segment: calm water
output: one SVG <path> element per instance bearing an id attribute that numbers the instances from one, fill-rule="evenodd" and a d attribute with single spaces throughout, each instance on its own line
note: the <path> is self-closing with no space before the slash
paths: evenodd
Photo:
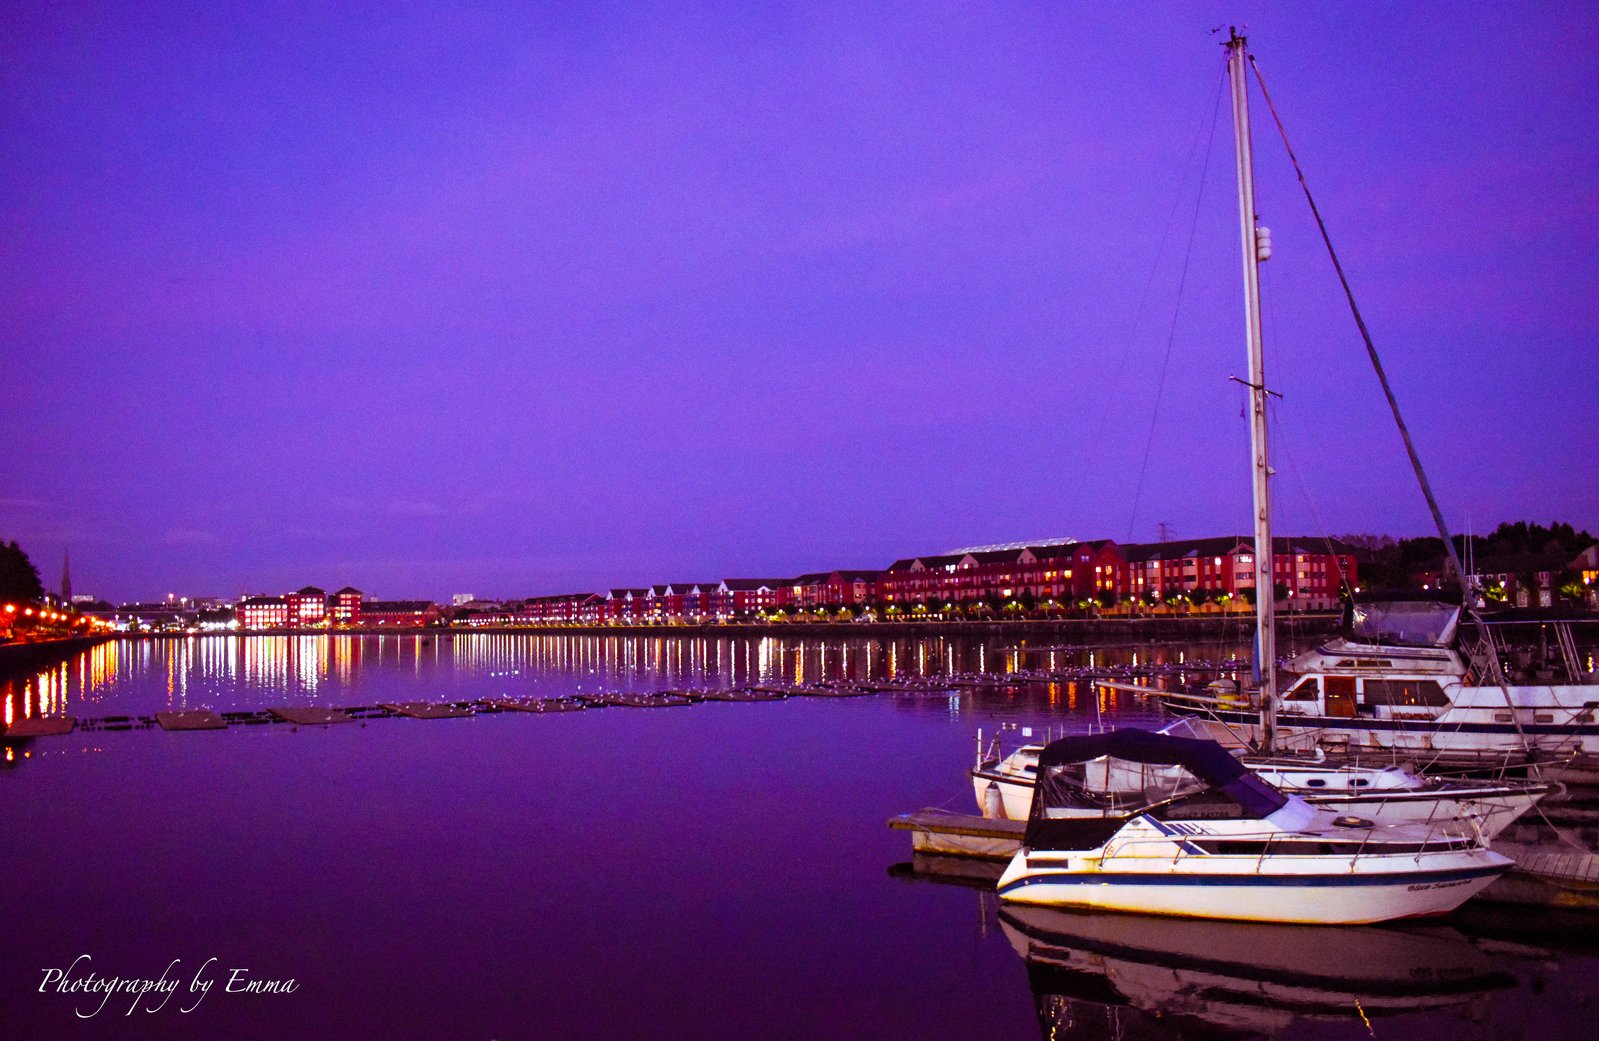
<path id="1" fill-rule="evenodd" d="M 438 720 L 381 719 L 324 729 L 258 726 L 199 733 L 91 732 L 16 747 L 0 777 L 6 807 L 5 900 L 0 912 L 0 1037 L 33 1038 L 976 1038 L 1103 1037 L 1478 1038 L 1586 1036 L 1599 1006 L 1599 961 L 1565 922 L 1491 914 L 1427 929 L 1300 931 L 1058 916 L 1017 921 L 980 888 L 903 876 L 909 838 L 884 826 L 888 816 L 925 806 L 976 807 L 965 773 L 979 728 L 1152 722 L 1152 710 L 1131 696 L 1099 701 L 1064 684 L 1012 693 L 891 695 Z M 291 704 L 367 705 L 379 702 L 1016 668 L 1049 661 L 978 644 L 484 636 L 224 638 L 111 643 L 41 677 L 0 688 L 11 718 L 44 710 L 92 717 L 201 706 L 224 710 Z M 72 974 L 176 980 L 176 993 L 135 1003 L 129 995 L 38 993 L 47 970 L 69 968 Z M 224 993 L 232 969 L 239 980 L 295 980 L 292 993 Z M 1057 654 L 1055 664 L 1128 662 L 1129 648 Z M 1157 649 L 1156 660 L 1223 658 L 1224 648 Z"/>

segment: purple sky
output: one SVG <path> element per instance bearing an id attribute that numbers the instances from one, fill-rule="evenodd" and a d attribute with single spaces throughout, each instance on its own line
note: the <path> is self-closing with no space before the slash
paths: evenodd
<path id="1" fill-rule="evenodd" d="M 1599 13 L 1589 5 L 1176 4 L 1137 18 L 1091 3 L 363 5 L 44 4 L 18 0 L 0 9 L 0 359 L 6 444 L 0 537 L 19 539 L 53 587 L 70 548 L 76 589 L 114 599 L 356 585 L 376 596 L 516 595 L 885 564 L 898 555 L 1054 535 L 1151 541 L 1161 520 L 1179 537 L 1246 529 L 1246 437 L 1234 375 L 1245 371 L 1230 128 L 1223 108 L 1199 192 L 1224 57 L 1212 27 L 1243 22 L 1332 231 L 1452 525 L 1483 531 L 1508 518 L 1599 525 Z M 1330 266 L 1257 96 L 1258 207 L 1278 251 L 1264 270 L 1269 381 L 1281 392 L 1276 460 L 1279 531 L 1426 533 L 1430 524 Z M 1169 336 L 1172 353 L 1158 415 L 1153 407 Z"/>

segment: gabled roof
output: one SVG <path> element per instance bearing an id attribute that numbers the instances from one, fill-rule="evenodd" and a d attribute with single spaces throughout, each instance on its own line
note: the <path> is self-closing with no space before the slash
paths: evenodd
<path id="1" fill-rule="evenodd" d="M 347 595 L 349 594 L 362 595 L 362 591 L 351 586 L 347 586 L 338 590 L 334 595 Z"/>
<path id="2" fill-rule="evenodd" d="M 296 591 L 294 595 L 311 595 L 316 596 L 325 595 L 325 591 L 317 587 L 309 585 Z"/>
<path id="3" fill-rule="evenodd" d="M 754 591 L 762 589 L 775 590 L 783 586 L 792 584 L 793 579 L 751 578 L 729 578 L 723 580 L 721 584 L 727 591 Z"/>

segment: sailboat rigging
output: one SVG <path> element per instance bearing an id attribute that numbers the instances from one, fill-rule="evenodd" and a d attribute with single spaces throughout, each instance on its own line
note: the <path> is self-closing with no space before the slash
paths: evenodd
<path id="1" fill-rule="evenodd" d="M 1032 797 L 1021 847 L 997 883 L 1002 901 L 1203 917 L 1325 924 L 1370 922 L 1447 913 L 1510 867 L 1509 859 L 1489 851 L 1479 824 L 1460 817 L 1390 825 L 1320 807 L 1275 787 L 1214 741 L 1130 729 L 1054 742 L 1034 752 Z M 1233 31 L 1226 45 L 1236 144 L 1249 370 L 1250 434 L 1257 625 L 1254 671 L 1259 750 L 1275 752 L 1277 706 L 1274 573 L 1267 424 L 1268 387 L 1265 379 L 1259 296 L 1259 263 L 1270 255 L 1269 233 L 1256 219 L 1249 125 L 1245 39 Z M 1538 794 L 1521 792 L 1519 810 L 1528 807 Z"/>

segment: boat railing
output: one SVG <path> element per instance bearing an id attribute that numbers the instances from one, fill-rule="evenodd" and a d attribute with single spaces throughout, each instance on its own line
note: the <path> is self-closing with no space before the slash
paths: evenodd
<path id="1" fill-rule="evenodd" d="M 1282 845 L 1305 842 L 1307 836 L 1277 831 L 1195 835 L 1157 835 L 1118 837 L 1107 843 L 1099 858 L 1101 864 L 1122 858 L 1149 860 L 1170 860 L 1173 867 L 1192 852 L 1184 847 L 1191 841 L 1260 842 L 1262 847 L 1255 857 L 1254 874 L 1262 873 L 1267 860 L 1274 855 L 1280 855 Z M 1450 842 L 1469 838 L 1474 848 L 1487 848 L 1489 844 L 1481 820 L 1471 814 L 1458 817 L 1434 817 L 1425 822 L 1407 821 L 1363 826 L 1356 849 L 1348 858 L 1350 873 L 1355 873 L 1362 858 L 1376 856 L 1383 851 L 1371 849 L 1372 843 L 1397 830 L 1415 831 L 1423 822 L 1427 826 L 1419 838 L 1412 860 L 1419 864 L 1422 855 L 1436 842 Z M 1174 845 L 1176 851 L 1167 853 Z"/>

